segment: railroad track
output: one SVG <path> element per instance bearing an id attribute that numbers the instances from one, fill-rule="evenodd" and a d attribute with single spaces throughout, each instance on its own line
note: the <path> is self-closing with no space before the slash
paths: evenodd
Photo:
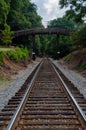
<path id="1" fill-rule="evenodd" d="M 29 81 L 32 80 L 30 81 L 28 86 L 28 81 L 27 79 L 26 85 L 23 86 L 23 90 L 22 87 L 19 93 L 18 91 L 15 96 L 9 101 L 7 106 L 5 106 L 5 107 L 0 114 L 0 130 L 86 130 L 86 101 L 76 88 L 69 82 L 66 78 L 49 60 L 45 59 L 43 61 L 38 68 L 37 71 L 35 69 L 34 76 L 32 75 L 30 79 L 29 77 Z M 59 72 L 58 74 L 57 69 Z M 62 78 L 60 76 L 61 74 Z"/>

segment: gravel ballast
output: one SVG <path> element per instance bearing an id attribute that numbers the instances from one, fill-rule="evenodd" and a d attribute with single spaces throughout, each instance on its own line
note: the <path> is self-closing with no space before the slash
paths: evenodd
<path id="1" fill-rule="evenodd" d="M 40 61 L 35 61 L 34 64 L 32 64 L 28 65 L 28 68 L 24 71 L 18 75 L 17 76 L 15 80 L 8 86 L 2 91 L 0 93 L 0 112 L 4 107 L 8 102 L 10 98 L 11 99 L 20 88 L 24 83 L 27 78 L 35 68 L 38 64 L 39 62 Z M 53 62 L 64 74 L 74 85 L 76 87 L 77 87 L 80 92 L 81 93 L 83 94 L 86 99 L 86 78 L 84 78 L 79 74 L 75 72 L 72 70 L 71 70 L 66 66 L 62 64 L 58 61 L 53 61 Z"/>
<path id="2" fill-rule="evenodd" d="M 81 92 L 86 99 L 86 78 L 85 78 L 78 73 L 74 71 L 69 69 L 66 65 L 62 64 L 58 61 L 53 61 L 53 62 L 60 70 L 61 71 L 62 71 L 65 76 L 73 83 L 76 88 L 77 86 L 77 88 L 80 92 L 80 94 Z"/>
<path id="3" fill-rule="evenodd" d="M 21 87 L 24 83 L 25 81 L 31 73 L 36 67 L 39 63 L 39 61 L 34 61 L 32 64 L 28 65 L 27 69 L 22 72 L 16 76 L 15 80 L 11 83 L 10 82 L 9 86 L 6 86 L 6 88 L 4 90 L 0 91 L 0 112 L 4 107 L 8 102 L 10 98 L 11 100 L 11 96 L 12 98 L 15 94 Z"/>

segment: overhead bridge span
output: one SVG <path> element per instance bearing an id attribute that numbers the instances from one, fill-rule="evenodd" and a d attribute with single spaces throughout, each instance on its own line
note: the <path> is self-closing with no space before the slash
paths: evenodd
<path id="1" fill-rule="evenodd" d="M 14 32 L 14 36 L 19 37 L 17 36 L 26 35 L 36 35 L 47 34 L 51 34 L 64 35 L 68 36 L 72 34 L 71 33 L 75 32 L 72 30 L 63 29 L 57 28 L 45 28 L 43 29 L 32 29 L 22 30 L 16 31 Z"/>

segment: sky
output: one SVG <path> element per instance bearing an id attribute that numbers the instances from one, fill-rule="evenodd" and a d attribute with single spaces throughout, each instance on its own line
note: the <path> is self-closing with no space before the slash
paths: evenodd
<path id="1" fill-rule="evenodd" d="M 37 11 L 39 15 L 44 19 L 42 21 L 44 25 L 45 27 L 49 21 L 56 18 L 61 17 L 65 14 L 65 9 L 60 9 L 59 4 L 59 0 L 31 0 L 31 2 L 36 4 L 37 6 L 38 11 L 37 9 Z"/>

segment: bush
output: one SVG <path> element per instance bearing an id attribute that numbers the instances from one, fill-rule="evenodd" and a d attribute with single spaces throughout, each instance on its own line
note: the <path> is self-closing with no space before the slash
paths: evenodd
<path id="1" fill-rule="evenodd" d="M 70 55 L 72 54 L 70 54 L 66 56 L 62 59 L 66 62 L 69 62 L 70 61 L 72 56 Z"/>
<path id="2" fill-rule="evenodd" d="M 12 60 L 17 61 L 18 61 L 18 56 L 16 51 L 15 50 L 11 50 L 7 52 L 8 57 Z"/>
<path id="3" fill-rule="evenodd" d="M 12 30 L 11 32 L 11 29 L 9 25 L 5 24 L 4 23 L 4 28 L 6 29 L 2 30 L 1 29 L 2 34 L 2 38 L 1 39 L 4 44 L 5 42 L 5 45 L 10 45 L 12 42 L 13 37 L 14 38 L 13 34 L 14 34 Z"/>
<path id="4" fill-rule="evenodd" d="M 29 57 L 29 53 L 27 49 L 28 48 L 21 48 L 17 47 L 14 51 L 12 50 L 8 51 L 8 55 L 11 60 L 18 61 L 24 60 L 28 58 Z"/>
<path id="5" fill-rule="evenodd" d="M 82 70 L 86 70 L 86 64 L 83 64 L 82 60 L 80 60 L 80 61 L 76 66 L 77 69 Z"/>
<path id="6" fill-rule="evenodd" d="M 15 61 L 19 62 L 17 61 L 27 60 L 25 59 L 29 58 L 29 53 L 27 48 L 22 48 L 16 47 L 15 50 L 1 51 L 0 52 L 0 64 L 3 64 L 3 59 L 7 57 L 12 60 Z"/>
<path id="7" fill-rule="evenodd" d="M 0 64 L 3 64 L 3 60 L 5 56 L 6 58 L 6 52 L 2 51 L 0 51 Z"/>
<path id="8" fill-rule="evenodd" d="M 86 24 L 83 28 L 76 32 L 72 34 L 71 38 L 71 42 L 76 46 L 83 47 L 81 48 L 86 47 Z"/>
<path id="9" fill-rule="evenodd" d="M 21 48 L 17 47 L 16 49 L 18 56 L 20 60 L 27 59 L 29 55 L 29 53 L 27 49 L 28 48 Z"/>

